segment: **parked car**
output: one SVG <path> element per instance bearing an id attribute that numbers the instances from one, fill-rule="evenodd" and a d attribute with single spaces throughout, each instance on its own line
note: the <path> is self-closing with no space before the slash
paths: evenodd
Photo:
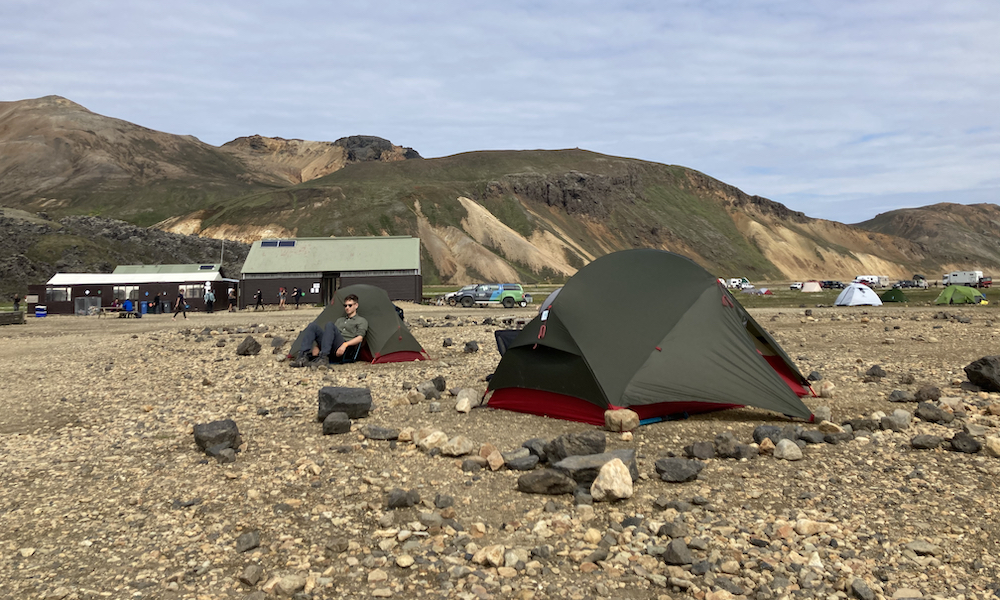
<path id="1" fill-rule="evenodd" d="M 825 280 L 821 282 L 821 287 L 825 289 L 843 289 L 846 287 L 844 283 L 839 281 Z"/>
<path id="2" fill-rule="evenodd" d="M 506 308 L 512 308 L 518 305 L 524 308 L 530 300 L 530 295 L 525 295 L 521 284 L 511 283 L 478 284 L 471 290 L 463 289 L 460 294 L 455 296 L 455 302 L 467 308 L 477 305 L 500 304 Z"/>
<path id="3" fill-rule="evenodd" d="M 790 290 L 801 290 L 803 284 L 800 282 L 790 283 Z"/>
<path id="4" fill-rule="evenodd" d="M 475 289 L 482 284 L 472 284 L 463 287 L 459 290 L 445 294 L 444 299 L 446 303 L 452 306 L 456 306 L 460 298 L 464 296 L 468 293 L 474 293 Z"/>

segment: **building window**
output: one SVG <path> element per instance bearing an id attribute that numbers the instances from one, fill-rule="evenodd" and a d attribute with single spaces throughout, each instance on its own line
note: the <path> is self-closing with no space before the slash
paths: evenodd
<path id="1" fill-rule="evenodd" d="M 202 299 L 204 297 L 205 289 L 204 284 L 188 284 L 179 286 L 180 289 L 183 293 L 186 300 Z"/>
<path id="2" fill-rule="evenodd" d="M 51 287 L 46 289 L 46 302 L 65 302 L 70 300 L 71 296 L 71 288 L 67 287 Z"/>
<path id="3" fill-rule="evenodd" d="M 139 286 L 135 285 L 127 285 L 123 286 L 113 286 L 113 298 L 120 300 L 127 300 L 125 299 L 136 301 L 139 299 Z"/>

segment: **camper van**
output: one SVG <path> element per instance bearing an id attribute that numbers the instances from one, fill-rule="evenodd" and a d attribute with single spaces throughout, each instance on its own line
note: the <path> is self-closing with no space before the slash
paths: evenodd
<path id="1" fill-rule="evenodd" d="M 744 289 L 750 286 L 750 283 L 748 279 L 744 277 L 740 278 L 730 278 L 727 283 L 727 287 L 731 289 Z"/>
<path id="2" fill-rule="evenodd" d="M 854 278 L 854 283 L 863 283 L 873 288 L 876 287 L 887 287 L 889 284 L 889 279 L 887 276 L 865 275 L 859 275 Z"/>
<path id="3" fill-rule="evenodd" d="M 984 276 L 982 271 L 955 271 L 957 272 L 945 273 L 942 277 L 942 283 L 944 286 L 953 285 L 962 285 L 972 287 L 978 287 L 987 288 L 991 287 L 992 281 L 992 277 Z"/>

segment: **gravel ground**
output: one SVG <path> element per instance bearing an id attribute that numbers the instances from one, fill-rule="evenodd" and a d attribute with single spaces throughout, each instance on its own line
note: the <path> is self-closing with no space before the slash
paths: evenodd
<path id="1" fill-rule="evenodd" d="M 832 308 L 752 310 L 805 373 L 816 371 L 834 387 L 832 397 L 805 399 L 810 408 L 829 407 L 834 423 L 916 409 L 916 404 L 888 402 L 892 391 L 938 386 L 943 396 L 935 403 L 957 418 L 945 425 L 914 419 L 905 430 L 859 433 L 850 441 L 806 446 L 799 461 L 764 455 L 750 459 L 709 459 L 697 479 L 686 483 L 661 482 L 653 463 L 727 431 L 746 444 L 759 424 L 791 425 L 777 415 L 754 409 L 733 410 L 640 427 L 632 435 L 607 432 L 607 449 L 635 448 L 640 475 L 630 499 L 577 506 L 572 495 L 550 496 L 518 493 L 516 470 L 463 472 L 463 459 L 423 452 L 407 441 L 378 441 L 360 434 L 364 424 L 398 429 L 431 427 L 509 452 L 530 438 L 594 431 L 592 426 L 487 409 L 458 413 L 448 391 L 432 413 L 432 400 L 406 401 L 407 388 L 441 376 L 450 390 L 486 387 L 483 379 L 500 361 L 486 317 L 532 317 L 531 312 L 404 305 L 408 321 L 433 361 L 294 370 L 272 353 L 275 337 L 291 339 L 319 310 L 194 314 L 186 321 L 151 315 L 141 320 L 51 317 L 0 328 L 0 358 L 5 408 L 0 419 L 0 596 L 12 598 L 403 598 L 762 598 L 994 598 L 1000 585 L 996 490 L 1000 461 L 984 449 L 974 455 L 945 449 L 915 450 L 910 440 L 919 433 L 948 439 L 965 427 L 982 442 L 999 434 L 1000 394 L 963 390 L 965 364 L 999 352 L 996 306 L 949 310 L 971 322 L 940 318 L 933 308 Z M 368 387 L 375 409 L 348 434 L 325 436 L 316 417 L 318 389 L 324 386 Z M 194 444 L 193 425 L 223 419 L 234 419 L 245 443 L 233 464 L 210 459 Z M 416 492 L 421 501 L 410 508 L 388 509 L 387 498 L 394 488 Z M 235 348 L 250 334 L 264 346 L 259 355 L 237 356 Z M 880 380 L 864 376 L 876 364 L 887 372 Z M 480 352 L 462 352 L 467 341 L 478 341 Z"/>

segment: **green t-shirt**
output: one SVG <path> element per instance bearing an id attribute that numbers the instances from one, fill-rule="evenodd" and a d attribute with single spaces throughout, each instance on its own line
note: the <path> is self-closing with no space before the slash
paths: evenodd
<path id="1" fill-rule="evenodd" d="M 356 315 L 350 318 L 345 317 L 341 317 L 336 320 L 335 324 L 338 329 L 347 342 L 358 336 L 365 337 L 368 327 L 368 323 L 366 318 Z"/>

